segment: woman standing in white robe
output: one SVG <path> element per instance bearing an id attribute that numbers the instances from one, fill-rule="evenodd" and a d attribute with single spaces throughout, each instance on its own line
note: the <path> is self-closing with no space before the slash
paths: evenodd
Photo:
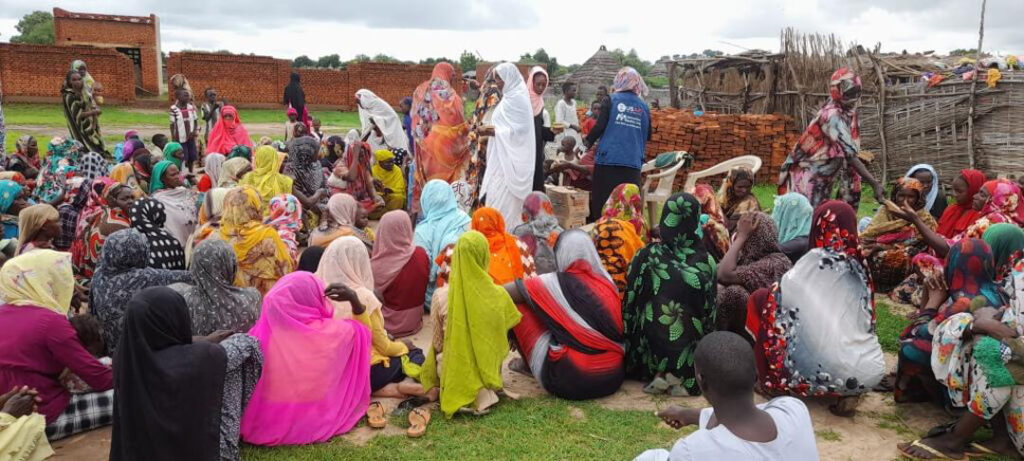
<path id="1" fill-rule="evenodd" d="M 481 188 L 481 195 L 483 203 L 500 211 L 509 231 L 522 223 L 522 205 L 527 195 L 532 191 L 534 171 L 536 142 L 534 131 L 534 120 L 533 111 L 525 83 L 517 67 L 509 62 L 496 66 L 497 82 L 502 91 L 502 99 L 495 108 L 492 118 L 492 127 L 484 127 L 479 130 L 480 136 L 493 136 L 487 146 L 487 167 Z"/>
<path id="2" fill-rule="evenodd" d="M 403 130 L 401 119 L 389 104 L 367 89 L 360 89 L 355 93 L 361 125 L 361 131 L 362 135 L 370 145 L 373 152 L 383 149 L 399 148 L 409 152 L 408 138 Z M 375 125 L 380 131 L 380 137 L 373 129 Z"/>

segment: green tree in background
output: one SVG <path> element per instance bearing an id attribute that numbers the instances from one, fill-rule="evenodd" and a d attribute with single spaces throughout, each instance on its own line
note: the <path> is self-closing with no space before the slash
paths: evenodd
<path id="1" fill-rule="evenodd" d="M 378 53 L 370 60 L 374 62 L 385 63 L 396 63 L 401 62 L 400 60 L 391 56 L 382 53 Z"/>
<path id="2" fill-rule="evenodd" d="M 301 68 L 305 68 L 316 67 L 316 62 L 314 61 L 306 55 L 303 55 L 298 57 L 293 60 L 292 67 Z"/>
<path id="3" fill-rule="evenodd" d="M 478 63 L 478 59 L 476 55 L 468 51 L 464 50 L 461 54 L 459 58 L 459 65 L 463 72 L 471 71 L 475 70 Z"/>
<path id="4" fill-rule="evenodd" d="M 562 75 L 568 71 L 558 63 L 557 58 L 551 57 L 542 47 L 533 53 L 526 53 L 520 56 L 520 62 L 525 63 L 531 63 L 544 64 L 549 75 L 554 76 Z"/>
<path id="5" fill-rule="evenodd" d="M 622 49 L 616 48 L 610 52 L 619 62 L 620 66 L 630 66 L 637 70 L 637 72 L 644 76 L 648 75 L 654 65 L 651 62 L 641 59 L 635 49 L 631 49 L 628 53 L 623 51 Z"/>
<path id="6" fill-rule="evenodd" d="M 319 57 L 316 63 L 316 67 L 323 68 L 340 68 L 342 64 L 339 54 L 332 54 L 330 55 Z"/>
<path id="7" fill-rule="evenodd" d="M 15 27 L 19 34 L 11 37 L 10 43 L 41 44 L 51 45 L 55 43 L 55 36 L 53 18 L 52 13 L 41 11 L 33 11 L 22 18 Z"/>
<path id="8" fill-rule="evenodd" d="M 455 64 L 453 60 L 445 57 L 438 57 L 436 58 L 428 58 L 420 60 L 418 64 L 433 65 L 442 62 L 447 62 L 451 64 Z"/>

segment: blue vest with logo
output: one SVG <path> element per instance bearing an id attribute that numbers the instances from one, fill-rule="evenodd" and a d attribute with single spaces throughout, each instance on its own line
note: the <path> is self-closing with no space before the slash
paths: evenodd
<path id="1" fill-rule="evenodd" d="M 631 92 L 624 92 L 611 94 L 611 104 L 607 126 L 600 140 L 595 161 L 596 165 L 619 166 L 640 169 L 645 157 L 645 146 L 650 130 L 650 114 L 648 106 L 640 97 Z"/>

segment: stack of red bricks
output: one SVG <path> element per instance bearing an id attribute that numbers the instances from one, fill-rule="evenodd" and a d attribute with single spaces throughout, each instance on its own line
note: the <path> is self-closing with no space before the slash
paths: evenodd
<path id="1" fill-rule="evenodd" d="M 134 69 L 132 61 L 124 55 L 113 49 L 84 46 L 53 46 L 1 43 L 0 48 L 0 87 L 5 100 L 43 101 L 52 101 L 60 99 L 60 90 L 72 62 L 77 59 L 85 61 L 94 80 L 102 84 L 105 103 L 118 102 L 129 102 L 135 100 Z"/>
<path id="2" fill-rule="evenodd" d="M 693 154 L 695 161 L 690 171 L 699 171 L 735 157 L 746 155 L 754 155 L 762 158 L 763 164 L 757 175 L 758 182 L 773 182 L 777 176 L 780 166 L 795 144 L 800 133 L 791 117 L 778 114 L 706 114 L 697 117 L 689 110 L 667 108 L 652 111 L 652 136 L 646 147 L 647 160 L 652 160 L 660 153 L 683 150 Z M 681 186 L 685 175 L 678 175 L 677 186 Z M 581 120 L 585 109 L 579 108 Z"/>

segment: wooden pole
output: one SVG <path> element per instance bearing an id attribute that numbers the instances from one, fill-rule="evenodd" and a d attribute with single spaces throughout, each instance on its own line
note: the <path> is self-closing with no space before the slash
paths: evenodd
<path id="1" fill-rule="evenodd" d="M 869 54 L 872 63 L 878 80 L 878 97 L 879 133 L 881 146 L 882 164 L 882 184 L 888 184 L 888 156 L 886 134 L 886 122 L 885 117 L 887 90 L 886 85 L 886 77 L 883 69 L 875 58 L 873 54 Z"/>
<path id="2" fill-rule="evenodd" d="M 678 93 L 678 87 L 676 81 L 676 64 L 673 60 L 666 63 L 668 74 L 668 82 L 670 94 L 670 106 L 677 109 L 681 107 L 680 99 Z"/>
<path id="3" fill-rule="evenodd" d="M 987 0 L 982 0 L 978 45 L 976 51 L 974 77 L 971 81 L 969 97 L 968 118 L 967 148 L 969 159 L 969 165 L 971 169 L 975 169 L 976 162 L 974 146 L 974 124 L 977 81 L 980 75 L 981 56 L 984 33 L 984 20 Z"/>

